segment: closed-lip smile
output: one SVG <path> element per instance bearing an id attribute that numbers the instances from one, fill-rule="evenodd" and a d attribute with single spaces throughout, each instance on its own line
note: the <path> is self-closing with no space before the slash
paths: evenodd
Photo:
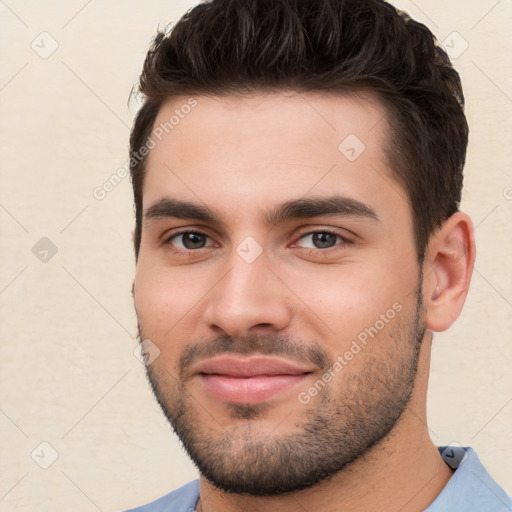
<path id="1" fill-rule="evenodd" d="M 225 402 L 236 403 L 257 403 L 265 401 L 288 390 L 301 382 L 316 369 L 312 365 L 273 357 L 257 356 L 242 357 L 230 355 L 221 355 L 193 365 L 192 370 L 193 375 L 199 378 L 206 392 L 215 398 Z"/>

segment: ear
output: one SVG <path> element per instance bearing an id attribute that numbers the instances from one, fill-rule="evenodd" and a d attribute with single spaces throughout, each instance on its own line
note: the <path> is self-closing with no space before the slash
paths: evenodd
<path id="1" fill-rule="evenodd" d="M 441 228 L 432 235 L 428 245 L 423 266 L 424 278 L 424 301 L 426 309 L 426 326 L 429 330 L 440 332 L 449 328 L 459 316 L 465 301 L 468 292 L 474 264 L 476 252 L 472 222 L 468 215 L 461 212 L 457 212 L 444 222 Z"/>

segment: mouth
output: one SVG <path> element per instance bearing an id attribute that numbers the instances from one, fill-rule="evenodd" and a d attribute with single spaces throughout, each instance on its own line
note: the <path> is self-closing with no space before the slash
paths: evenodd
<path id="1" fill-rule="evenodd" d="M 205 392 L 212 397 L 224 402 L 240 404 L 254 404 L 263 402 L 288 392 L 302 383 L 315 369 L 308 365 L 281 359 L 265 357 L 255 357 L 243 358 L 232 356 L 220 356 L 200 363 L 194 367 L 194 376 L 198 377 Z"/>

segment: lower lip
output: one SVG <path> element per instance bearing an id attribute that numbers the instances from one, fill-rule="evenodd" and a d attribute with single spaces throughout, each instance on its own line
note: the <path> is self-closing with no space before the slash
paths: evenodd
<path id="1" fill-rule="evenodd" d="M 245 404 L 262 402 L 290 389 L 304 381 L 308 374 L 265 376 L 257 376 L 245 378 L 229 377 L 224 375 L 206 374 L 199 374 L 206 391 L 216 398 L 226 402 Z"/>

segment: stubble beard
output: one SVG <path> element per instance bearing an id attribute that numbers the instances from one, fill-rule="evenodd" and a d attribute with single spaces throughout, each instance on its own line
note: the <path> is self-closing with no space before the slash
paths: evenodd
<path id="1" fill-rule="evenodd" d="M 425 332 L 420 278 L 416 296 L 416 310 L 405 322 L 395 317 L 385 339 L 375 339 L 369 343 L 386 343 L 385 357 L 374 357 L 370 345 L 356 356 L 365 358 L 361 371 L 350 373 L 350 364 L 315 396 L 307 405 L 297 404 L 301 414 L 294 421 L 294 431 L 281 435 L 278 429 L 263 432 L 258 427 L 258 418 L 267 417 L 267 404 L 243 405 L 228 404 L 231 422 L 229 428 L 208 414 L 188 392 L 184 383 L 156 364 L 147 367 L 147 375 L 154 394 L 164 413 L 188 454 L 202 475 L 216 487 L 227 493 L 257 496 L 275 496 L 309 488 L 337 474 L 364 455 L 390 434 L 408 405 L 414 386 L 422 340 Z M 266 337 L 262 346 L 269 347 L 280 341 Z M 336 387 L 336 379 L 343 379 L 343 385 Z M 252 340 L 247 340 L 247 346 L 251 346 Z"/>

